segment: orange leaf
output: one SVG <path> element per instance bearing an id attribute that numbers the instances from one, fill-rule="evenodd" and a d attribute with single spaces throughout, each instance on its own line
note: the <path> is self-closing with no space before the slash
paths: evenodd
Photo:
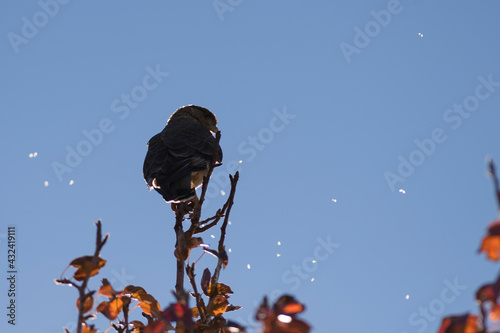
<path id="1" fill-rule="evenodd" d="M 490 223 L 488 227 L 487 235 L 483 238 L 481 246 L 479 252 L 486 252 L 487 258 L 493 261 L 498 261 L 500 258 L 500 217 Z"/>
<path id="2" fill-rule="evenodd" d="M 116 297 L 117 293 L 113 288 L 109 282 L 105 277 L 102 281 L 102 285 L 99 289 L 98 294 L 99 294 L 103 295 L 109 298 L 113 298 Z"/>
<path id="3" fill-rule="evenodd" d="M 311 326 L 302 320 L 297 319 L 295 315 L 300 312 L 304 311 L 305 307 L 291 296 L 285 295 L 278 299 L 271 309 L 268 303 L 266 296 L 257 311 L 255 318 L 264 324 L 264 333 L 309 333 Z"/>
<path id="4" fill-rule="evenodd" d="M 456 316 L 450 316 L 443 319 L 441 326 L 438 333 L 478 333 L 477 322 L 478 317 L 475 315 L 466 313 L 468 314 Z"/>
<path id="5" fill-rule="evenodd" d="M 131 328 L 133 333 L 142 333 L 144 331 L 145 325 L 140 321 L 135 320 L 131 322 L 130 321 Z"/>
<path id="6" fill-rule="evenodd" d="M 123 305 L 123 301 L 119 298 L 115 298 L 114 300 L 110 301 L 105 301 L 99 304 L 96 310 L 97 313 L 101 312 L 101 313 L 109 319 L 112 320 L 116 319 L 116 318 L 122 310 Z"/>
<path id="7" fill-rule="evenodd" d="M 208 289 L 208 295 L 223 295 L 232 294 L 233 292 L 229 286 L 222 283 L 217 283 L 213 289 L 211 283 Z"/>
<path id="8" fill-rule="evenodd" d="M 140 294 L 138 298 L 139 302 L 138 306 L 139 305 L 143 311 L 149 315 L 154 317 L 155 318 L 160 318 L 161 316 L 161 309 L 159 305 L 159 304 L 154 297 L 149 294 Z"/>
<path id="9" fill-rule="evenodd" d="M 489 236 L 489 235 L 484 237 L 479 252 L 485 252 L 488 259 L 492 260 L 493 261 L 498 261 L 500 258 L 500 237 L 498 236 Z"/>
<path id="10" fill-rule="evenodd" d="M 197 307 L 193 307 L 192 309 L 191 307 L 191 310 L 193 318 L 198 318 L 200 316 L 199 311 Z"/>
<path id="11" fill-rule="evenodd" d="M 218 314 L 223 314 L 226 310 L 226 309 L 229 304 L 228 299 L 227 301 L 227 296 L 221 295 L 216 295 L 215 297 L 211 297 L 207 306 L 207 314 L 210 315 L 216 316 Z"/>
<path id="12" fill-rule="evenodd" d="M 123 291 L 123 293 L 127 293 L 132 295 L 133 298 L 137 298 L 137 295 L 141 293 L 146 293 L 145 289 L 139 286 L 136 286 L 130 285 L 126 287 L 125 287 Z"/>
<path id="13" fill-rule="evenodd" d="M 97 331 L 97 330 L 94 326 L 94 325 L 87 326 L 84 322 L 82 325 L 82 333 L 96 333 Z"/>
<path id="14" fill-rule="evenodd" d="M 276 302 L 274 308 L 276 313 L 279 314 L 293 315 L 304 311 L 305 307 L 300 303 L 294 299 L 294 297 L 288 295 L 284 295 L 279 298 Z"/>
<path id="15" fill-rule="evenodd" d="M 93 295 L 88 295 L 85 299 L 83 309 L 83 313 L 87 313 L 88 312 L 93 308 L 94 300 L 92 296 Z M 77 309 L 79 309 L 80 305 L 80 298 L 78 298 L 76 304 Z"/>
<path id="16" fill-rule="evenodd" d="M 492 321 L 496 321 L 500 319 L 500 304 L 494 304 L 491 308 L 489 314 Z"/>
<path id="17" fill-rule="evenodd" d="M 158 319 L 161 318 L 161 309 L 159 304 L 155 298 L 151 295 L 146 292 L 144 288 L 137 286 L 129 285 L 123 290 L 123 294 L 131 294 L 131 297 L 139 301 L 139 305 L 144 312 L 151 316 Z"/>
<path id="18" fill-rule="evenodd" d="M 98 273 L 100 268 L 104 266 L 107 261 L 101 258 L 97 258 L 97 262 L 94 262 L 94 256 L 84 256 L 75 259 L 69 264 L 78 269 L 74 274 L 74 278 L 79 281 L 81 281 L 88 277 L 94 276 Z"/>

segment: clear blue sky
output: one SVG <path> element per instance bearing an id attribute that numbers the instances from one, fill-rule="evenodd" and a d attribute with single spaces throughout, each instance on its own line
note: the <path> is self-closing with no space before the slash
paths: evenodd
<path id="1" fill-rule="evenodd" d="M 246 323 L 263 295 L 276 291 L 291 293 L 308 306 L 303 317 L 315 327 L 314 332 L 434 332 L 445 314 L 477 311 L 473 298 L 477 286 L 494 279 L 498 267 L 476 253 L 487 224 L 498 216 L 491 181 L 485 175 L 485 156 L 492 156 L 500 165 L 500 47 L 498 42 L 500 2 L 492 0 L 474 1 L 284 1 L 110 1 L 29 0 L 21 2 L 5 1 L 0 5 L 1 60 L 0 123 L 2 161 L 1 172 L 1 276 L 6 272 L 6 225 L 16 225 L 18 239 L 17 332 L 59 333 L 62 325 L 74 325 L 76 291 L 53 283 L 73 257 L 94 253 L 94 221 L 101 218 L 110 238 L 101 255 L 109 261 L 92 286 L 96 288 L 99 279 L 107 276 L 118 290 L 128 284 L 141 285 L 165 306 L 171 302 L 175 271 L 173 214 L 158 194 L 148 191 L 141 172 L 148 139 L 161 130 L 175 108 L 194 103 L 211 109 L 219 119 L 225 165 L 217 170 L 220 185 L 213 186 L 206 212 L 214 212 L 230 191 L 223 181 L 227 170 L 236 166 L 241 173 L 228 235 L 229 265 L 220 278 L 236 292 L 229 301 L 244 308 L 226 317 Z M 7 283 L 1 279 L 1 309 L 7 305 Z M 206 265 L 213 267 L 215 260 L 207 256 L 199 262 L 198 278 Z M 204 241 L 215 247 L 218 229 L 204 235 Z M 14 331 L 2 313 L 0 330 Z M 99 328 L 106 329 L 105 321 L 99 320 Z"/>

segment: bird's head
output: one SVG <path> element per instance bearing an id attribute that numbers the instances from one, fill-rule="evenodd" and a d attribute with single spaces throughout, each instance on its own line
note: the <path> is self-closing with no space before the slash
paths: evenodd
<path id="1" fill-rule="evenodd" d="M 180 108 L 173 113 L 169 119 L 169 121 L 176 118 L 181 117 L 189 117 L 194 119 L 206 127 L 212 132 L 215 133 L 219 131 L 217 124 L 217 119 L 215 115 L 207 109 L 203 107 L 192 105 L 188 105 Z"/>

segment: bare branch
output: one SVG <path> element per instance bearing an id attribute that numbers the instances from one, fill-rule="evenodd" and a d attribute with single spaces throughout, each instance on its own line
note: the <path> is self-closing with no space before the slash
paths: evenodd
<path id="1" fill-rule="evenodd" d="M 200 226 L 201 225 L 208 223 L 208 222 L 213 220 L 213 222 L 202 227 L 199 227 L 195 229 L 194 234 L 197 234 L 205 231 L 211 228 L 217 224 L 222 217 L 224 217 L 224 213 L 226 208 L 226 204 L 223 209 L 224 210 L 219 209 L 215 215 L 200 222 Z"/>
<path id="2" fill-rule="evenodd" d="M 203 300 L 199 292 L 198 292 L 195 280 L 194 267 L 195 269 L 195 264 L 194 262 L 191 266 L 187 265 L 186 270 L 187 275 L 193 288 L 194 293 L 196 300 L 196 305 L 202 322 L 204 322 L 206 318 L 206 308 Z"/>
<path id="3" fill-rule="evenodd" d="M 91 292 L 87 294 L 85 293 L 90 276 L 88 274 L 83 280 L 81 285 L 72 284 L 77 288 L 79 292 L 79 297 L 80 301 L 79 306 L 78 320 L 77 333 L 82 333 L 82 327 L 86 320 L 86 317 L 84 317 L 84 307 L 86 298 L 94 292 Z M 97 228 L 96 237 L 96 249 L 92 261 L 97 264 L 99 260 L 100 252 L 102 248 L 106 242 L 110 234 L 106 234 L 104 238 L 102 238 L 102 229 L 101 220 L 98 220 L 95 224 Z"/>
<path id="4" fill-rule="evenodd" d="M 177 205 L 175 212 L 176 216 L 176 222 L 174 228 L 176 235 L 176 250 L 175 252 L 177 260 L 177 264 L 176 285 L 175 287 L 176 291 L 176 296 L 179 301 L 183 301 L 187 303 L 187 295 L 184 289 L 184 264 L 186 257 L 185 250 L 187 241 L 183 229 L 182 223 L 185 215 L 188 211 L 187 205 L 181 202 L 181 203 Z"/>
<path id="5" fill-rule="evenodd" d="M 487 161 L 489 172 L 493 179 L 494 187 L 497 200 L 497 203 L 500 210 L 500 188 L 498 178 L 496 172 L 495 164 L 491 158 L 488 158 Z"/>
<path id="6" fill-rule="evenodd" d="M 227 226 L 231 209 L 234 203 L 234 199 L 236 188 L 237 183 L 239 179 L 239 172 L 237 171 L 234 176 L 229 175 L 230 180 L 231 184 L 231 190 L 227 201 L 225 207 L 227 204 L 227 213 L 225 214 L 224 221 L 221 227 L 221 233 L 219 241 L 218 250 L 219 254 L 225 252 L 225 248 L 224 244 Z M 211 281 L 212 285 L 215 285 L 218 281 L 220 273 L 223 263 L 223 259 L 219 256 L 218 262 Z"/>

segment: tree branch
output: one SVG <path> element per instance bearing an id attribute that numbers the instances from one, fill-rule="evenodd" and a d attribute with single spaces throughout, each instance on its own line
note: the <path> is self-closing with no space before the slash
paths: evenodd
<path id="1" fill-rule="evenodd" d="M 492 159 L 488 157 L 487 161 L 489 172 L 493 179 L 494 187 L 497 200 L 498 207 L 500 210 L 500 188 L 498 178 L 496 174 L 496 170 L 495 165 Z"/>
<path id="2" fill-rule="evenodd" d="M 216 133 L 216 142 L 211 162 L 207 174 L 204 178 L 200 198 L 199 200 L 193 200 L 194 206 L 193 208 L 184 202 L 179 203 L 175 208 L 176 222 L 174 229 L 176 233 L 176 237 L 177 241 L 176 246 L 177 267 L 176 288 L 176 295 L 179 300 L 183 300 L 187 303 L 187 294 L 184 289 L 184 264 L 189 252 L 189 246 L 193 233 L 199 225 L 202 207 L 208 186 L 209 181 L 217 162 L 218 156 L 218 151 L 221 135 L 220 131 Z M 190 217 L 191 225 L 189 229 L 185 233 L 182 224 L 185 215 L 192 210 L 193 212 Z"/>
<path id="3" fill-rule="evenodd" d="M 176 235 L 176 245 L 175 256 L 177 260 L 177 266 L 176 283 L 175 287 L 176 291 L 176 296 L 178 301 L 183 301 L 187 303 L 187 295 L 184 289 L 184 264 L 186 257 L 185 251 L 186 247 L 186 239 L 182 224 L 185 215 L 188 211 L 187 205 L 182 202 L 177 205 L 175 212 L 176 216 L 176 222 L 174 228 Z"/>
<path id="4" fill-rule="evenodd" d="M 78 320 L 77 333 L 82 333 L 82 325 L 86 322 L 86 317 L 84 317 L 84 307 L 86 298 L 90 296 L 93 292 L 86 294 L 85 292 L 90 276 L 87 274 L 80 285 L 73 284 L 77 289 L 79 293 L 79 307 Z M 110 234 L 106 234 L 102 239 L 102 231 L 101 220 L 98 220 L 95 224 L 97 228 L 96 237 L 96 247 L 92 261 L 96 266 L 98 263 L 100 252 L 102 248 L 106 242 Z"/>
<path id="5" fill-rule="evenodd" d="M 230 194 L 225 206 L 227 205 L 227 212 L 224 217 L 224 221 L 221 227 L 221 233 L 218 246 L 218 250 L 219 256 L 217 266 L 212 277 L 211 283 L 214 285 L 218 282 L 220 271 L 223 265 L 224 261 L 220 255 L 225 252 L 225 248 L 224 244 L 227 226 L 231 209 L 234 203 L 234 199 L 237 183 L 239 179 L 239 171 L 237 171 L 234 176 L 229 175 L 230 180 L 231 184 L 231 189 Z"/>
<path id="6" fill-rule="evenodd" d="M 195 280 L 194 267 L 195 269 L 195 264 L 194 262 L 191 266 L 187 265 L 186 270 L 187 275 L 193 288 L 194 293 L 196 300 L 196 305 L 202 322 L 204 322 L 206 318 L 206 308 L 203 300 L 199 292 L 198 292 Z"/>

